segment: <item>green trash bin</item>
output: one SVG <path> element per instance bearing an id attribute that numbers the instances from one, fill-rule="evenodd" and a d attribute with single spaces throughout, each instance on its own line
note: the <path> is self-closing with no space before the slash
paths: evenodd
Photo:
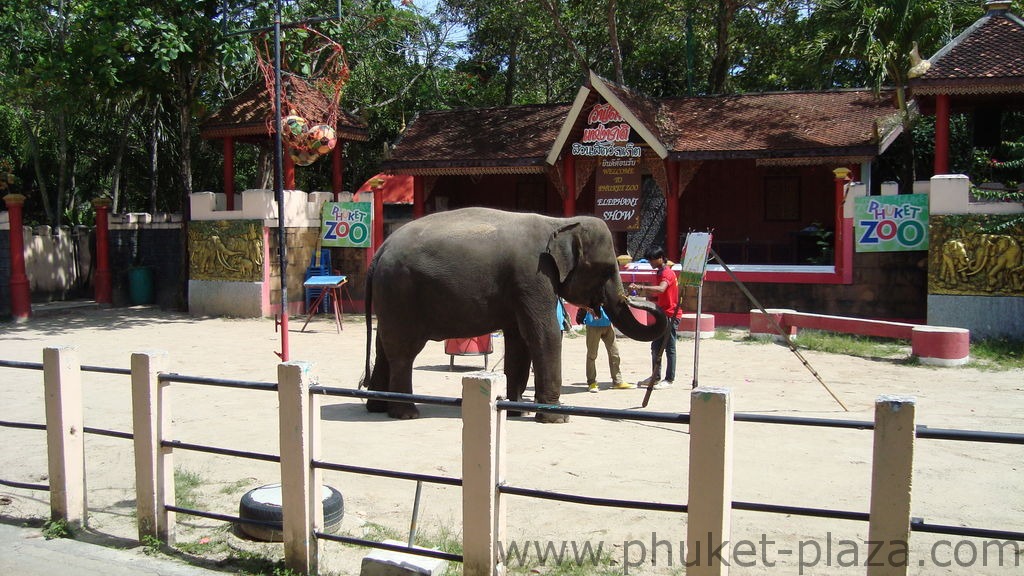
<path id="1" fill-rule="evenodd" d="M 154 300 L 154 280 L 153 269 L 150 267 L 136 267 L 128 269 L 129 298 L 132 304 L 137 305 L 152 304 Z"/>

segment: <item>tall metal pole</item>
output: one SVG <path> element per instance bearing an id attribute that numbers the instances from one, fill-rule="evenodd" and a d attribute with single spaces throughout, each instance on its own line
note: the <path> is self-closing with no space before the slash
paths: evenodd
<path id="1" fill-rule="evenodd" d="M 275 0 L 274 35 L 274 58 L 275 86 L 274 100 L 275 150 L 275 194 L 278 205 L 278 251 L 281 291 L 281 350 L 277 355 L 285 362 L 289 361 L 288 301 L 287 294 L 287 264 L 285 222 L 285 212 L 283 188 L 283 156 L 282 133 L 281 100 L 282 86 L 281 63 L 281 0 Z"/>

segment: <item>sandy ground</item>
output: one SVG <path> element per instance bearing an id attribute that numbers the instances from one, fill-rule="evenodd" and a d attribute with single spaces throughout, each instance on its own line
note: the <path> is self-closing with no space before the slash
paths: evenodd
<path id="1" fill-rule="evenodd" d="M 875 399 L 884 393 L 917 397 L 917 422 L 931 427 L 1023 432 L 1024 373 L 915 366 L 898 359 L 866 359 L 804 351 L 806 358 L 851 411 L 845 412 L 784 346 L 740 341 L 746 333 L 738 329 L 728 338 L 701 341 L 699 384 L 730 388 L 736 412 L 870 421 Z M 82 365 L 128 368 L 132 351 L 167 350 L 171 372 L 273 383 L 281 344 L 272 321 L 196 318 L 144 308 L 78 311 L 0 327 L 0 359 L 41 362 L 44 346 L 76 346 Z M 508 485 L 602 497 L 685 504 L 687 499 L 688 427 L 576 416 L 566 425 L 543 425 L 526 418 L 510 419 Z M 734 500 L 863 512 L 868 510 L 872 435 L 869 431 L 736 423 Z M 685 538 L 685 515 L 605 508 L 509 496 L 507 549 L 528 547 L 531 563 L 538 562 L 536 545 L 561 549 L 601 548 L 612 573 L 680 574 L 680 547 Z M 1023 531 L 1022 447 L 920 439 L 916 447 L 913 515 L 931 523 Z M 453 477 L 460 477 L 460 421 L 456 409 L 424 405 L 418 421 L 394 421 L 366 412 L 359 400 L 328 398 L 323 409 L 323 458 L 327 461 Z M 731 560 L 733 574 L 863 574 L 869 551 L 866 523 L 740 511 L 733 513 L 733 541 L 752 553 Z M 172 387 L 173 436 L 176 440 L 276 454 L 276 394 L 175 383 Z M 83 537 L 114 545 L 132 545 L 135 537 L 131 443 L 91 434 L 86 442 L 90 529 Z M 347 505 L 341 533 L 362 537 L 406 539 L 416 486 L 410 481 L 328 472 L 324 482 L 342 491 Z M 327 386 L 356 387 L 363 368 L 365 325 L 359 316 L 349 315 L 340 336 L 327 316 L 319 316 L 302 334 L 300 318 L 291 318 L 291 359 L 312 361 L 314 377 Z M 1019 542 L 1006 547 L 1000 567 L 997 550 L 981 539 L 914 533 L 911 542 L 910 574 L 1020 574 Z M 244 491 L 279 479 L 273 464 L 177 450 L 174 464 L 201 479 L 196 508 L 234 514 Z M 604 352 L 597 361 L 603 391 L 590 395 L 584 383 L 584 337 L 569 335 L 563 341 L 564 404 L 640 410 L 643 390 L 610 391 Z M 126 432 L 131 427 L 128 377 L 85 373 L 85 425 Z M 45 482 L 46 466 L 42 432 L 1 428 L 0 478 L 23 482 Z M 483 357 L 457 357 L 453 372 L 441 343 L 430 343 L 417 360 L 414 379 L 417 394 L 460 395 L 462 375 L 483 368 Z M 425 484 L 419 515 L 420 543 L 432 545 L 461 532 L 461 497 L 458 488 Z M 0 420 L 43 422 L 41 372 L 0 367 Z M 256 544 L 239 538 L 221 522 L 179 516 L 178 542 L 196 543 L 209 538 L 212 558 L 247 550 L 280 555 L 280 544 Z M 693 340 L 681 340 L 676 387 L 655 392 L 646 410 L 688 412 L 693 366 Z M 0 487 L 0 522 L 19 523 L 47 516 L 43 493 Z M 366 549 L 322 542 L 321 567 L 325 573 L 356 574 Z M 633 382 L 649 372 L 649 344 L 619 339 L 625 377 Z M 502 368 L 501 338 L 488 364 Z M 555 571 L 551 555 L 537 573 Z"/>

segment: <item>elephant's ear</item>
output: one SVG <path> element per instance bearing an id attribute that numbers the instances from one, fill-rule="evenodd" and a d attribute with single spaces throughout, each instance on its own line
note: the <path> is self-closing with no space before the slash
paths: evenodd
<path id="1" fill-rule="evenodd" d="M 559 274 L 559 283 L 563 283 L 569 274 L 576 266 L 582 253 L 582 242 L 579 236 L 581 225 L 577 222 L 562 227 L 555 231 L 549 240 L 546 251 L 553 259 Z"/>

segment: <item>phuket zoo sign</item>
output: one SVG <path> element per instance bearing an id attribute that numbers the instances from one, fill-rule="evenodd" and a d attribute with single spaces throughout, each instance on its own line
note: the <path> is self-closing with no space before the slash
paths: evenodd
<path id="1" fill-rule="evenodd" d="M 373 207 L 371 202 L 325 202 L 322 210 L 321 245 L 325 247 L 369 248 L 371 244 L 371 228 Z"/>
<path id="2" fill-rule="evenodd" d="M 596 215 L 605 221 L 611 231 L 618 232 L 639 229 L 640 222 L 641 182 L 640 165 L 642 149 L 629 141 L 632 128 L 610 104 L 597 104 L 591 110 L 581 141 L 573 144 L 571 153 L 575 156 L 599 157 L 595 179 L 595 193 Z"/>
<path id="3" fill-rule="evenodd" d="M 928 221 L 929 217 L 927 193 L 907 195 L 877 196 L 856 197 L 855 203 L 856 252 L 886 252 L 927 250 L 929 246 Z"/>

